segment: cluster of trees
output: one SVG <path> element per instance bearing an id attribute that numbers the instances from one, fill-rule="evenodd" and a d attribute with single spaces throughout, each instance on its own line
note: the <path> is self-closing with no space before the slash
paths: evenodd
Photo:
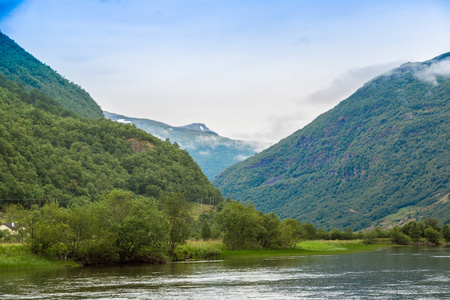
<path id="1" fill-rule="evenodd" d="M 195 221 L 191 214 L 193 203 L 186 202 L 186 193 L 166 193 L 158 199 L 136 195 L 129 191 L 115 189 L 98 201 L 79 206 L 63 207 L 55 202 L 50 202 L 41 207 L 33 206 L 28 209 L 18 205 L 9 205 L 6 218 L 16 223 L 15 233 L 8 236 L 3 232 L 0 238 L 25 243 L 35 254 L 67 260 L 72 259 L 86 265 L 136 262 L 157 263 L 170 259 L 177 259 L 177 247 L 183 244 L 189 239 L 222 239 L 224 247 L 231 250 L 295 248 L 299 241 L 319 239 L 328 240 L 342 240 L 363 239 L 366 244 L 375 243 L 378 238 L 388 239 L 397 244 L 424 243 L 439 244 L 443 241 L 450 242 L 450 229 L 448 225 L 439 226 L 436 218 L 429 218 L 418 222 L 412 221 L 400 227 L 384 230 L 378 227 L 370 231 L 353 232 L 351 228 L 340 231 L 336 229 L 331 230 L 317 229 L 310 223 L 303 223 L 295 219 L 281 219 L 274 213 L 266 214 L 255 209 L 253 205 L 228 199 L 216 206 L 214 210 L 203 212 Z"/>
<path id="2" fill-rule="evenodd" d="M 41 207 L 36 206 L 26 209 L 19 205 L 11 205 L 7 212 L 7 218 L 17 224 L 15 228 L 16 232 L 8 238 L 28 245 L 32 252 L 39 255 L 50 257 L 57 257 L 63 260 L 71 259 L 86 264 L 102 264 L 140 262 L 148 262 L 152 263 L 163 262 L 172 254 L 178 245 L 184 243 L 191 233 L 191 218 L 189 214 L 188 204 L 185 193 L 167 193 L 159 201 L 152 198 L 137 196 L 130 192 L 116 189 L 104 196 L 98 201 L 81 206 L 63 207 L 55 202 L 48 203 Z"/>
<path id="3" fill-rule="evenodd" d="M 450 226 L 446 224 L 439 226 L 437 218 L 428 218 L 424 220 L 417 222 L 413 220 L 400 227 L 396 226 L 391 229 L 389 233 L 390 238 L 393 243 L 401 244 L 405 245 L 413 243 L 415 244 L 420 243 L 427 241 L 432 244 L 438 245 L 443 240 L 450 243 Z"/>
<path id="4" fill-rule="evenodd" d="M 335 229 L 328 231 L 322 228 L 317 230 L 311 223 L 303 223 L 295 219 L 286 219 L 282 220 L 274 213 L 266 214 L 255 209 L 254 205 L 242 203 L 227 198 L 224 207 L 212 217 L 213 213 L 209 212 L 209 217 L 200 218 L 202 238 L 206 239 L 221 234 L 224 244 L 231 250 L 246 249 L 289 248 L 295 248 L 299 240 L 312 240 L 316 239 L 329 240 L 345 240 L 362 239 L 367 244 L 376 242 L 378 238 L 390 239 L 394 244 L 429 243 L 437 245 L 445 241 L 450 243 L 450 228 L 447 224 L 440 226 L 437 218 L 428 218 L 420 222 L 412 221 L 400 227 L 396 226 L 389 230 L 384 230 L 378 226 L 372 230 L 355 232 L 349 227 L 342 231 Z"/>
<path id="5" fill-rule="evenodd" d="M 0 74 L 0 207 L 13 203 L 19 203 L 25 206 L 47 199 L 58 199 L 60 204 L 64 206 L 76 205 L 98 200 L 105 194 L 116 188 L 128 190 L 136 194 L 158 198 L 162 193 L 186 191 L 188 201 L 210 198 L 220 201 L 222 197 L 219 190 L 214 187 L 186 151 L 178 149 L 175 145 L 160 140 L 142 130 L 128 124 L 121 124 L 104 119 L 85 119 L 72 112 L 65 109 L 55 100 L 44 94 L 35 90 L 28 92 L 21 85 L 7 80 Z"/>
<path id="6" fill-rule="evenodd" d="M 262 249 L 295 248 L 298 242 L 302 240 L 312 240 L 316 239 L 333 240 L 347 240 L 363 238 L 365 233 L 359 232 L 355 233 L 351 228 L 341 231 L 334 229 L 330 231 L 323 229 L 317 229 L 310 223 L 303 223 L 296 219 L 287 219 L 281 220 L 274 212 L 266 214 L 259 210 L 256 210 L 254 205 L 250 203 L 243 203 L 227 198 L 225 202 L 221 203 L 216 212 L 210 211 L 200 216 L 197 227 L 203 239 L 216 238 L 223 238 L 223 243 L 229 250 L 254 249 Z"/>

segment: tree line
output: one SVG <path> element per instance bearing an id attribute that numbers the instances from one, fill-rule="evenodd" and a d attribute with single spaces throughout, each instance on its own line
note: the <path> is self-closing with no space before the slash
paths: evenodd
<path id="1" fill-rule="evenodd" d="M 295 219 L 281 219 L 274 213 L 267 214 L 255 209 L 252 203 L 242 203 L 230 199 L 220 202 L 215 208 L 204 212 L 195 220 L 191 215 L 193 203 L 186 202 L 186 193 L 167 193 L 158 199 L 136 195 L 129 191 L 115 189 L 102 197 L 99 201 L 80 206 L 63 207 L 55 202 L 50 202 L 41 207 L 34 206 L 29 209 L 18 205 L 10 205 L 6 214 L 7 219 L 16 223 L 15 234 L 0 233 L 0 240 L 25 243 L 33 253 L 44 256 L 64 260 L 71 259 L 86 265 L 145 262 L 146 263 L 160 263 L 176 258 L 177 247 L 186 243 L 187 239 L 221 239 L 225 248 L 231 250 L 296 248 L 298 243 L 303 240 L 343 240 L 362 239 L 366 244 L 375 243 L 378 238 L 390 239 L 392 243 L 401 244 L 419 243 L 438 244 L 442 242 L 450 242 L 450 229 L 448 225 L 439 226 L 436 218 L 429 218 L 418 222 L 412 221 L 402 226 L 386 230 L 377 227 L 372 230 L 354 232 L 350 227 L 342 231 L 335 229 L 331 230 L 317 229 L 310 223 L 303 223 Z"/>
<path id="2" fill-rule="evenodd" d="M 156 263 L 165 261 L 179 244 L 184 243 L 190 235 L 191 229 L 191 222 L 185 193 L 167 193 L 158 201 L 152 198 L 136 195 L 129 191 L 115 189 L 102 197 L 99 201 L 80 206 L 63 207 L 56 202 L 50 202 L 41 207 L 33 206 L 29 209 L 18 205 L 12 205 L 8 207 L 6 214 L 7 219 L 16 223 L 15 232 L 6 237 L 9 241 L 20 242 L 28 246 L 33 253 L 43 256 L 65 260 L 71 259 L 86 265 L 139 262 Z"/>

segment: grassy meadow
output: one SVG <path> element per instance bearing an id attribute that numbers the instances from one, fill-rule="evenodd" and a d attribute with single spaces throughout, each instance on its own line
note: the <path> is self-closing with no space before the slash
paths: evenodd
<path id="1" fill-rule="evenodd" d="M 59 260 L 52 260 L 36 255 L 31 252 L 27 246 L 19 244 L 0 244 L 0 269 L 10 269 L 41 268 L 75 266 L 79 265 L 75 263 L 70 261 L 66 262 Z"/>

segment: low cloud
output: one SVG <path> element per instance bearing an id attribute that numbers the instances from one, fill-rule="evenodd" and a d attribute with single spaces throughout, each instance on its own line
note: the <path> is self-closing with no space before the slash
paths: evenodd
<path id="1" fill-rule="evenodd" d="M 301 99 L 301 102 L 317 103 L 320 104 L 336 103 L 347 98 L 366 82 L 383 73 L 399 65 L 399 62 L 388 62 L 390 63 L 379 64 L 358 68 L 351 69 L 342 74 L 331 82 L 329 86 L 313 93 L 306 97 L 306 99 Z"/>
<path id="2" fill-rule="evenodd" d="M 125 119 L 118 119 L 117 122 L 125 124 L 131 124 L 132 122 Z"/>
<path id="3" fill-rule="evenodd" d="M 293 103 L 291 113 L 269 117 L 266 121 L 267 126 L 265 131 L 249 133 L 243 132 L 236 133 L 233 135 L 246 140 L 252 139 L 266 142 L 265 145 L 273 144 L 290 135 L 310 123 L 319 115 L 327 111 L 343 100 L 347 98 L 365 83 L 379 75 L 400 65 L 402 63 L 397 61 L 381 64 L 377 64 L 364 67 L 351 69 L 343 73 L 335 79 L 326 87 L 301 98 L 299 98 Z"/>
<path id="4" fill-rule="evenodd" d="M 434 63 L 423 69 L 421 69 L 415 72 L 414 76 L 420 80 L 430 83 L 434 85 L 438 85 L 437 77 L 440 76 L 450 76 L 450 60 L 449 59 L 445 60 L 444 60 Z"/>
<path id="5" fill-rule="evenodd" d="M 235 156 L 235 160 L 238 161 L 242 161 L 250 157 L 251 156 L 248 156 L 240 154 L 240 155 Z"/>

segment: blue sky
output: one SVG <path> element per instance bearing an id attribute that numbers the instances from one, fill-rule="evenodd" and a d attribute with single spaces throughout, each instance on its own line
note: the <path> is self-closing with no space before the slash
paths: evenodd
<path id="1" fill-rule="evenodd" d="M 221 135 L 233 138 L 270 142 L 275 142 L 299 129 L 347 97 L 369 79 L 405 62 L 427 60 L 450 50 L 450 1 L 386 1 L 345 1 L 301 0 L 222 1 L 84 0 L 30 0 L 16 1 L 0 0 L 0 29 L 37 58 L 87 90 L 104 110 L 129 116 L 147 118 L 177 126 L 201 121 Z"/>

